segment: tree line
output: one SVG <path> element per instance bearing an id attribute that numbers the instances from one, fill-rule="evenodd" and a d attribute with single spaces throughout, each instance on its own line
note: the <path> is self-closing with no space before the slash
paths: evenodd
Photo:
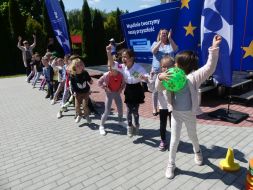
<path id="1" fill-rule="evenodd" d="M 62 56 L 64 55 L 63 49 L 62 49 L 54 36 L 54 34 L 47 12 L 45 4 L 45 0 L 1 0 L 0 5 L 0 40 L 1 44 L 0 49 L 0 76 L 24 73 L 24 70 L 22 60 L 21 53 L 17 47 L 17 42 L 18 36 L 22 36 L 22 38 L 27 40 L 32 44 L 32 35 L 35 34 L 37 38 L 37 44 L 34 50 L 42 55 L 45 53 L 48 41 L 49 38 L 53 38 L 56 43 L 58 54 Z M 78 34 L 82 36 L 83 41 L 80 53 L 83 57 L 87 66 L 94 65 L 99 65 L 106 64 L 106 60 L 105 47 L 111 37 L 118 41 L 123 40 L 123 37 L 119 18 L 121 14 L 128 13 L 118 9 L 109 13 L 95 9 L 91 9 L 88 4 L 87 0 L 84 0 L 83 5 L 81 10 L 73 10 L 65 13 L 65 8 L 62 0 L 59 0 L 62 9 L 66 20 L 69 33 L 69 35 Z M 75 48 L 77 47 L 73 46 L 71 47 Z"/>

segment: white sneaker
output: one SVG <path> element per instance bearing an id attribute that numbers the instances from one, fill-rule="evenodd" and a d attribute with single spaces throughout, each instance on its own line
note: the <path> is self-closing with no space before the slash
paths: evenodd
<path id="1" fill-rule="evenodd" d="M 133 126 L 128 126 L 127 129 L 127 133 L 128 137 L 131 137 L 129 138 L 133 137 Z"/>
<path id="2" fill-rule="evenodd" d="M 174 172 L 176 167 L 175 164 L 171 164 L 169 163 L 166 169 L 165 175 L 167 177 L 165 178 L 172 179 L 174 178 Z"/>
<path id="3" fill-rule="evenodd" d="M 57 117 L 58 119 L 62 117 L 62 112 L 60 110 L 57 114 Z"/>
<path id="4" fill-rule="evenodd" d="M 90 124 L 91 124 L 92 120 L 91 119 L 89 116 L 86 116 L 87 123 Z"/>
<path id="5" fill-rule="evenodd" d="M 200 151 L 196 153 L 195 152 L 194 160 L 197 165 L 201 166 L 203 163 L 203 159 L 202 152 Z"/>
<path id="6" fill-rule="evenodd" d="M 51 105 L 53 105 L 57 102 L 54 100 L 53 100 L 51 101 Z"/>
<path id="7" fill-rule="evenodd" d="M 76 123 L 79 123 L 80 122 L 82 117 L 78 115 L 75 120 Z"/>
<path id="8" fill-rule="evenodd" d="M 106 131 L 104 130 L 104 126 L 101 125 L 99 128 L 100 135 L 106 136 L 104 135 L 106 135 Z"/>

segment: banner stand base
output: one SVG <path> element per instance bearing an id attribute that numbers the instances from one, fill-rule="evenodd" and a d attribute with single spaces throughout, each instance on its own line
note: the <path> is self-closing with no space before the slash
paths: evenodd
<path id="1" fill-rule="evenodd" d="M 239 123 L 249 117 L 249 114 L 236 111 L 228 109 L 220 108 L 222 109 L 218 109 L 212 112 L 208 113 L 208 116 L 220 119 L 221 120 L 226 121 L 237 124 L 238 123 Z"/>

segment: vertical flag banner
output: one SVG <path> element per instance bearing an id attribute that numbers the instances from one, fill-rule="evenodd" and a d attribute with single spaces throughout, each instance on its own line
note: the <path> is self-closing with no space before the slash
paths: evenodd
<path id="1" fill-rule="evenodd" d="M 220 47 L 220 53 L 217 67 L 215 72 L 213 76 L 217 81 L 219 83 L 229 87 L 232 85 L 232 59 L 233 37 L 233 1 L 229 0 L 205 0 L 204 7 L 202 12 L 201 25 L 201 44 L 202 64 L 205 64 L 208 57 L 208 49 L 212 44 L 212 40 L 214 35 L 218 34 L 223 38 Z"/>
<path id="2" fill-rule="evenodd" d="M 234 6 L 236 9 L 234 12 L 235 16 L 234 17 L 234 40 L 233 45 L 234 43 L 233 67 L 233 70 L 242 71 L 253 70 L 253 1 L 251 0 L 234 0 Z"/>
<path id="3" fill-rule="evenodd" d="M 172 37 L 175 41 L 179 48 L 179 51 L 186 50 L 192 50 L 197 52 L 199 50 L 200 46 L 200 26 L 201 14 L 203 6 L 203 1 L 205 0 L 181 0 L 181 3 L 179 12 L 179 16 L 177 20 L 177 25 L 175 31 L 173 31 Z"/>
<path id="4" fill-rule="evenodd" d="M 49 17 L 50 21 L 56 37 L 58 41 L 62 47 L 64 51 L 65 55 L 71 53 L 70 47 L 70 43 L 67 28 L 65 18 L 62 10 L 58 0 L 47 0 L 45 1 Z"/>
<path id="5" fill-rule="evenodd" d="M 157 36 L 160 29 L 166 29 L 168 30 L 174 28 L 177 20 L 179 7 L 179 2 L 166 3 L 156 6 L 131 13 L 125 14 L 120 16 L 125 39 L 129 48 L 133 49 L 135 53 L 135 61 L 142 63 L 151 63 L 152 61 L 151 45 L 157 40 Z"/>

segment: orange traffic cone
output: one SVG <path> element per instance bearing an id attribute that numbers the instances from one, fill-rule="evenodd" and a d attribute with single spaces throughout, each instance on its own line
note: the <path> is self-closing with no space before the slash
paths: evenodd
<path id="1" fill-rule="evenodd" d="M 232 148 L 228 148 L 227 155 L 226 153 L 226 158 L 222 160 L 221 160 L 219 165 L 222 170 L 230 172 L 238 171 L 240 169 L 240 165 L 239 164 L 234 162 L 234 156 Z"/>
<path id="2" fill-rule="evenodd" d="M 253 159 L 251 159 L 249 163 L 249 167 L 246 179 L 246 183 L 245 188 L 247 190 L 253 190 Z"/>

